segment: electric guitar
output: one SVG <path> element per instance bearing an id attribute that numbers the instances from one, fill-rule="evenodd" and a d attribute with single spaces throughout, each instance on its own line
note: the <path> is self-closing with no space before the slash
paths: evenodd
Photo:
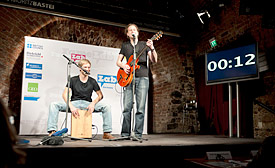
<path id="1" fill-rule="evenodd" d="M 125 72 L 123 68 L 119 68 L 117 75 L 117 80 L 120 86 L 125 87 L 127 87 L 132 82 L 133 78 L 133 67 L 135 63 L 135 70 L 139 69 L 140 67 L 141 66 L 137 65 L 139 58 L 142 54 L 147 48 L 148 46 L 146 45 L 141 51 L 136 58 L 136 61 L 134 61 L 133 55 L 131 55 L 127 63 L 130 67 L 130 73 L 128 74 Z M 160 31 L 154 35 L 151 39 L 152 40 L 159 40 L 163 33 L 164 32 Z"/>

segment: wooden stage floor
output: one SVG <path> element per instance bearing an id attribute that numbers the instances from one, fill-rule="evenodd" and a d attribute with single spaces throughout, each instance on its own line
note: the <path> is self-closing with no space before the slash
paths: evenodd
<path id="1" fill-rule="evenodd" d="M 172 162 L 177 164 L 182 163 L 187 159 L 192 158 L 202 158 L 206 156 L 206 152 L 215 151 L 230 151 L 233 157 L 237 157 L 242 156 L 249 157 L 251 150 L 258 150 L 263 140 L 262 139 L 246 138 L 230 138 L 226 136 L 206 135 L 167 134 L 150 134 L 142 136 L 148 140 L 141 143 L 136 141 L 127 140 L 119 141 L 102 141 L 102 135 L 97 135 L 95 139 L 92 142 L 80 140 L 72 140 L 68 138 L 64 138 L 64 144 L 56 146 L 43 145 L 35 146 L 41 141 L 44 136 L 19 136 L 20 139 L 25 139 L 30 141 L 29 144 L 19 145 L 17 147 L 27 152 L 27 167 L 46 167 L 54 165 L 70 166 L 71 168 L 73 162 L 69 162 L 78 160 L 77 165 L 78 167 L 80 163 L 84 166 L 87 165 L 92 161 L 103 161 L 107 156 L 108 163 L 119 163 L 121 162 L 129 164 L 133 161 L 135 162 L 150 163 L 154 163 L 159 166 L 163 166 L 163 164 L 168 164 Z M 49 158 L 52 162 L 46 162 Z M 117 134 L 113 136 L 119 137 Z M 118 166 L 120 164 L 114 164 Z"/>
<path id="2" fill-rule="evenodd" d="M 150 146 L 194 146 L 217 145 L 235 145 L 248 144 L 253 145 L 254 143 L 257 147 L 263 140 L 259 139 L 249 138 L 235 138 L 237 137 L 230 138 L 226 136 L 208 135 L 198 135 L 176 134 L 150 134 L 148 135 L 143 135 L 144 138 L 149 140 L 147 141 L 145 140 L 141 143 L 136 141 L 126 140 L 114 141 L 110 141 L 102 140 L 102 135 L 97 135 L 93 141 L 91 142 L 84 140 L 72 140 L 69 138 L 64 138 L 64 144 L 56 146 L 45 145 L 35 146 L 41 141 L 44 136 L 19 136 L 20 139 L 25 139 L 31 142 L 27 145 L 21 145 L 22 148 L 78 148 L 85 147 L 83 148 L 104 147 L 127 147 Z M 115 137 L 119 137 L 119 135 L 114 135 Z"/>

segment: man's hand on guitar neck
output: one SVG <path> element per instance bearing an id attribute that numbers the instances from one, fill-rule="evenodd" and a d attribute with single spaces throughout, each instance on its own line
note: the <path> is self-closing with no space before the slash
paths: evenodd
<path id="1" fill-rule="evenodd" d="M 146 43 L 146 44 L 151 50 L 155 50 L 154 49 L 153 41 L 150 39 L 148 39 Z"/>

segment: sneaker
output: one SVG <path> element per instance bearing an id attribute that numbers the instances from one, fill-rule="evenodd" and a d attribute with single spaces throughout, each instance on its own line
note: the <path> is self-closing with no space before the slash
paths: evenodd
<path id="1" fill-rule="evenodd" d="M 103 136 L 103 140 L 107 140 L 114 139 L 116 138 L 114 137 L 109 133 L 104 133 Z"/>

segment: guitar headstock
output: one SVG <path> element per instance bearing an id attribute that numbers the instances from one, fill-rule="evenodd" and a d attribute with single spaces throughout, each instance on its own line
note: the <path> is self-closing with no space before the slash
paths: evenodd
<path id="1" fill-rule="evenodd" d="M 151 39 L 152 40 L 159 40 L 162 36 L 163 32 L 161 31 L 157 32 Z"/>

